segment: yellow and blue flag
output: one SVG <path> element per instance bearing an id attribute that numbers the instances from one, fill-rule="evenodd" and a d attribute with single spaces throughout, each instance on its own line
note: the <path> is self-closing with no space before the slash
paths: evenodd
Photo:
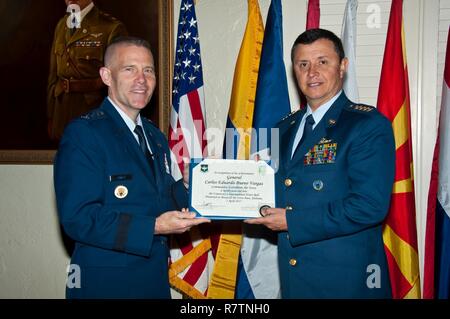
<path id="1" fill-rule="evenodd" d="M 260 62 L 253 120 L 251 142 L 251 158 L 255 154 L 259 155 L 260 159 L 270 161 L 273 168 L 278 157 L 279 147 L 279 140 L 278 131 L 274 128 L 278 122 L 290 112 L 290 105 L 286 73 L 283 56 L 282 4 L 280 0 L 272 0 L 268 13 Z M 277 257 L 276 234 L 261 225 L 252 225 L 244 224 L 240 255 L 242 264 L 238 272 L 236 298 L 258 298 L 271 299 L 280 297 L 280 284 L 278 274 L 278 262 Z"/>

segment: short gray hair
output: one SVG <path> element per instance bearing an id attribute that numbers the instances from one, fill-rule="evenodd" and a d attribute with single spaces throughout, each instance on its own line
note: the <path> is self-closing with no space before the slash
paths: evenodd
<path id="1" fill-rule="evenodd" d="M 151 47 L 148 41 L 145 40 L 137 37 L 127 36 L 120 36 L 115 38 L 114 38 L 110 44 L 108 46 L 105 52 L 104 58 L 104 62 L 105 66 L 108 66 L 111 62 L 112 57 L 115 50 L 118 46 L 123 46 L 121 45 L 130 46 L 134 46 L 146 48 L 153 56 L 152 52 Z"/>

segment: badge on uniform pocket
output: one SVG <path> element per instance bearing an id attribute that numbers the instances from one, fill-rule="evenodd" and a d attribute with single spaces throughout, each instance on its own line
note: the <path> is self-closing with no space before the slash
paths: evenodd
<path id="1" fill-rule="evenodd" d="M 121 199 L 125 198 L 128 194 L 128 190 L 126 186 L 122 185 L 120 185 L 116 187 L 114 191 L 114 196 L 115 194 L 116 198 Z"/>
<path id="2" fill-rule="evenodd" d="M 319 191 L 321 191 L 324 185 L 323 181 L 321 180 L 314 180 L 312 185 L 314 190 Z"/>

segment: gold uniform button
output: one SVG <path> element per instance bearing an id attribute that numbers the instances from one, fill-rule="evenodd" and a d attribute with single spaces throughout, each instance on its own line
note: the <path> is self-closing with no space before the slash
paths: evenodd
<path id="1" fill-rule="evenodd" d="M 70 49 L 68 47 L 66 51 L 69 52 L 70 52 Z"/>
<path id="2" fill-rule="evenodd" d="M 285 209 L 287 210 L 285 211 L 290 211 L 294 208 L 293 207 L 289 205 L 288 206 L 287 205 Z"/>
<path id="3" fill-rule="evenodd" d="M 86 60 L 89 60 L 90 58 L 90 56 L 88 54 L 86 57 Z"/>
<path id="4" fill-rule="evenodd" d="M 292 184 L 293 183 L 291 179 L 287 178 L 288 179 L 285 179 L 284 183 L 286 187 L 290 187 Z"/>
<path id="5" fill-rule="evenodd" d="M 296 266 L 297 262 L 297 260 L 293 258 L 292 257 L 289 261 L 289 264 L 292 266 Z"/>
<path id="6" fill-rule="evenodd" d="M 67 68 L 69 66 L 69 62 L 67 62 L 66 64 Z"/>

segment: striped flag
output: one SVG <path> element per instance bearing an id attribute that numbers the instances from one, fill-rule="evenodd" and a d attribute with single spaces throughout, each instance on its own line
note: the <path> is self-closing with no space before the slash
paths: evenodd
<path id="1" fill-rule="evenodd" d="M 357 24 L 356 17 L 358 4 L 358 0 L 347 0 L 343 21 L 342 28 L 342 32 L 341 37 L 345 54 L 348 59 L 348 68 L 345 76 L 343 88 L 345 93 L 350 100 L 354 102 L 359 102 L 359 96 L 356 73 L 356 32 Z"/>
<path id="2" fill-rule="evenodd" d="M 235 67 L 227 126 L 224 144 L 224 158 L 233 159 L 249 159 L 253 117 L 258 76 L 264 31 L 258 0 L 248 0 L 248 20 Z M 234 298 L 235 294 L 240 250 L 242 238 L 241 222 L 237 224 L 224 223 L 218 247 L 215 266 L 208 295 L 215 298 Z"/>
<path id="3" fill-rule="evenodd" d="M 424 275 L 424 288 L 423 297 L 427 299 L 435 298 L 446 299 L 450 298 L 450 203 L 448 199 L 450 198 L 449 188 L 450 182 L 450 64 L 450 28 L 449 30 L 447 44 L 441 107 L 439 130 L 435 148 L 428 200 L 428 205 L 425 248 Z"/>
<path id="4" fill-rule="evenodd" d="M 193 158 L 201 158 L 205 156 L 207 151 L 206 138 L 204 138 L 205 126 L 205 105 L 204 101 L 202 68 L 200 54 L 200 47 L 197 22 L 193 0 L 182 0 L 179 15 L 173 84 L 172 106 L 169 133 L 169 145 L 171 149 L 172 167 L 172 174 L 176 180 L 180 179 L 184 170 L 184 163 Z M 203 227 L 204 226 L 195 227 L 188 233 L 172 236 L 170 253 L 171 257 L 171 264 L 169 270 L 169 279 L 173 288 L 192 298 L 205 298 L 209 281 L 209 270 L 212 266 L 213 260 L 211 249 L 211 242 Z"/>
<path id="5" fill-rule="evenodd" d="M 320 0 L 309 0 L 308 3 L 307 19 L 306 24 L 306 30 L 312 29 L 321 27 L 320 26 Z"/>
<path id="6" fill-rule="evenodd" d="M 423 299 L 433 299 L 435 296 L 435 256 L 436 238 L 435 234 L 436 220 L 436 208 L 439 206 L 437 198 L 439 177 L 439 164 L 440 142 L 439 132 L 438 131 L 433 157 L 430 182 L 427 205 L 427 210 L 425 242 L 424 270 L 423 285 Z M 444 78 L 443 93 L 448 89 L 447 81 L 445 77 L 445 71 L 444 74 Z M 444 95 L 442 93 L 443 100 L 442 98 L 441 111 L 445 105 L 446 108 L 448 102 L 444 99 Z M 449 51 L 447 47 L 447 57 L 449 53 Z M 447 61 L 446 63 L 445 69 L 447 69 Z"/>
<path id="7" fill-rule="evenodd" d="M 388 261 L 393 298 L 420 298 L 419 262 L 418 262 L 414 191 L 410 115 L 410 107 L 408 78 L 403 27 L 402 6 L 402 0 L 392 0 L 387 36 L 378 95 L 378 110 L 392 122 L 396 147 L 396 164 L 395 181 L 393 187 L 389 212 L 384 224 L 383 239 Z"/>

